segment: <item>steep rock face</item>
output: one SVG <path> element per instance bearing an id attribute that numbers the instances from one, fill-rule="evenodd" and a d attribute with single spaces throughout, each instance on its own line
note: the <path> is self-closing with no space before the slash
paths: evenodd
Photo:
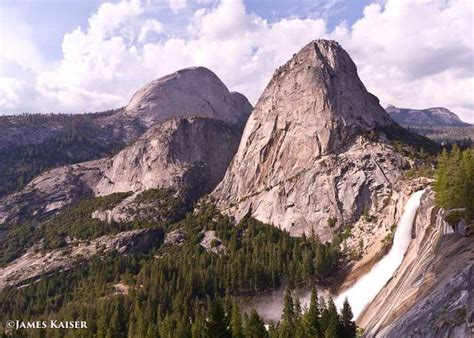
<path id="1" fill-rule="evenodd" d="M 127 107 L 99 113 L 64 115 L 66 114 L 0 116 L 0 197 L 5 196 L 23 187 L 41 173 L 56 167 L 97 159 L 113 154 L 122 149 L 130 142 L 138 138 L 156 123 L 161 123 L 171 118 L 189 117 L 196 116 L 216 119 L 240 130 L 243 126 L 252 108 L 247 99 L 241 94 L 229 91 L 219 78 L 208 69 L 197 67 L 182 70 L 152 82 L 139 90 Z"/>
<path id="2" fill-rule="evenodd" d="M 125 149 L 117 155 L 106 161 L 104 174 L 94 189 L 95 195 L 102 196 L 117 192 L 136 191 L 141 191 L 154 188 L 175 187 L 186 191 L 190 200 L 194 200 L 203 194 L 211 191 L 222 178 L 228 165 L 236 151 L 240 137 L 239 133 L 225 124 L 217 120 L 196 117 L 190 118 L 172 119 L 153 127 L 131 146 Z"/>
<path id="3" fill-rule="evenodd" d="M 455 235 L 443 219 L 444 211 L 437 208 L 434 203 L 434 192 L 428 189 L 422 198 L 413 229 L 413 239 L 401 265 L 393 277 L 360 316 L 358 324 L 365 328 L 365 337 L 469 337 L 474 311 L 474 255 L 472 238 Z"/>
<path id="4" fill-rule="evenodd" d="M 330 239 L 333 232 L 327 222 L 329 217 L 337 218 L 339 224 L 353 221 L 359 217 L 365 205 L 369 204 L 374 193 L 382 191 L 399 178 L 399 168 L 407 163 L 387 145 L 369 141 L 361 135 L 378 127 L 391 126 L 393 122 L 379 104 L 376 97 L 367 92 L 357 75 L 356 67 L 348 55 L 335 41 L 317 40 L 307 45 L 289 61 L 277 70 L 258 102 L 248 121 L 237 153 L 224 179 L 213 194 L 220 208 L 240 218 L 249 211 L 261 221 L 272 223 L 297 235 L 309 231 L 313 226 L 323 239 Z"/>
<path id="5" fill-rule="evenodd" d="M 211 71 L 203 67 L 194 67 L 181 70 L 149 83 L 136 92 L 120 117 L 126 116 L 133 119 L 137 119 L 144 127 L 148 128 L 157 123 L 176 117 L 189 117 L 194 116 L 211 118 L 223 121 L 230 125 L 243 126 L 252 108 L 249 102 L 241 93 L 230 93 L 222 81 Z"/>
<path id="6" fill-rule="evenodd" d="M 134 143 L 112 157 L 54 169 L 34 179 L 23 191 L 6 197 L 0 200 L 0 223 L 16 223 L 30 217 L 41 219 L 87 196 L 103 196 L 118 192 L 140 192 L 148 189 L 173 187 L 188 202 L 194 201 L 202 195 L 211 191 L 222 178 L 228 165 L 237 149 L 240 138 L 240 132 L 218 120 L 206 118 L 190 117 L 169 120 L 153 127 Z"/>

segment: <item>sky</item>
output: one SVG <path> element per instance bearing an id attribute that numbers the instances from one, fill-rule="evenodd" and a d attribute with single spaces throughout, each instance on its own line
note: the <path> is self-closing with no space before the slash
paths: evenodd
<path id="1" fill-rule="evenodd" d="M 336 40 L 347 50 L 357 65 L 360 77 L 368 89 L 379 98 L 382 104 L 416 109 L 443 106 L 456 113 L 465 121 L 474 123 L 474 1 L 470 0 L 120 0 L 0 0 L 0 114 L 31 112 L 52 112 L 75 113 L 108 110 L 126 105 L 135 91 L 152 80 L 189 66 L 204 66 L 214 71 L 230 89 L 245 94 L 254 104 L 276 69 L 311 40 L 322 38 Z"/>

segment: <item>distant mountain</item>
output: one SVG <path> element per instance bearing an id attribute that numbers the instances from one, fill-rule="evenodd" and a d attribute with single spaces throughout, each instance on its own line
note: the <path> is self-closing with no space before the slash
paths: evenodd
<path id="1" fill-rule="evenodd" d="M 437 127 L 441 126 L 452 127 L 459 127 L 470 126 L 470 124 L 463 122 L 456 114 L 445 108 L 441 107 L 422 109 L 399 108 L 392 105 L 389 105 L 386 109 L 387 113 L 398 123 L 403 126 L 416 127 Z"/>
<path id="2" fill-rule="evenodd" d="M 390 104 L 385 110 L 397 123 L 419 134 L 427 137 L 441 144 L 451 143 L 456 142 L 467 147 L 471 145 L 474 138 L 474 125 L 462 121 L 456 114 L 445 108 L 439 107 L 418 110 L 407 108 L 398 108 Z"/>

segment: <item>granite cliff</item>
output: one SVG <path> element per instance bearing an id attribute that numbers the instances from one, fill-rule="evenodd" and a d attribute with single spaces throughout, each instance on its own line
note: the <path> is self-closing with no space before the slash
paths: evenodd
<path id="1" fill-rule="evenodd" d="M 309 234 L 313 228 L 323 240 L 331 239 L 335 230 L 344 224 L 349 224 L 357 221 L 365 209 L 370 208 L 376 198 L 382 200 L 391 194 L 391 187 L 401 175 L 401 169 L 409 165 L 405 158 L 396 152 L 383 134 L 375 131 L 392 127 L 394 123 L 379 104 L 378 99 L 367 91 L 358 76 L 356 67 L 346 52 L 335 41 L 317 40 L 308 44 L 283 66 L 278 69 L 260 98 L 246 125 L 239 148 L 223 180 L 213 193 L 219 207 L 239 219 L 250 212 L 256 218 L 284 229 L 295 235 Z"/>

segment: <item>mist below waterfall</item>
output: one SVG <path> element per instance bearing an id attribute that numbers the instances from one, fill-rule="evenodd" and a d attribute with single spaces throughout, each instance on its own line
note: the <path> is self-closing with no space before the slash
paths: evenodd
<path id="1" fill-rule="evenodd" d="M 341 308 L 345 298 L 347 297 L 355 318 L 359 316 L 367 304 L 371 302 L 390 279 L 400 265 L 411 241 L 411 231 L 424 189 L 416 192 L 411 195 L 406 204 L 396 230 L 392 246 L 388 254 L 375 264 L 369 272 L 363 276 L 350 288 L 338 295 L 335 301 L 337 307 Z"/>

